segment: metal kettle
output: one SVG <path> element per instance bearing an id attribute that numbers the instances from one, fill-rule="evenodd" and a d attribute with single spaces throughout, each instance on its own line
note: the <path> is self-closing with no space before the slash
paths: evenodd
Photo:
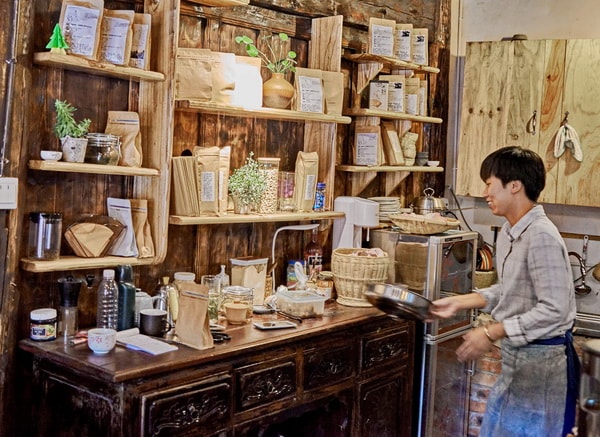
<path id="1" fill-rule="evenodd" d="M 449 203 L 447 199 L 440 197 L 433 197 L 434 193 L 433 188 L 429 187 L 423 190 L 424 196 L 414 198 L 412 205 L 413 211 L 417 214 L 425 214 L 439 212 L 439 213 L 447 211 Z"/>

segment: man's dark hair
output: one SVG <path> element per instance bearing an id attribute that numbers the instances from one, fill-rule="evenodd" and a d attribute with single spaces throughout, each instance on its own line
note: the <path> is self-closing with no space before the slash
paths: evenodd
<path id="1" fill-rule="evenodd" d="M 503 186 L 512 181 L 521 181 L 525 189 L 525 193 L 530 200 L 536 202 L 545 185 L 545 166 L 540 156 L 532 150 L 516 146 L 508 146 L 497 150 L 487 156 L 481 164 L 480 173 L 480 177 L 484 182 L 492 176 L 497 178 L 502 182 Z"/>

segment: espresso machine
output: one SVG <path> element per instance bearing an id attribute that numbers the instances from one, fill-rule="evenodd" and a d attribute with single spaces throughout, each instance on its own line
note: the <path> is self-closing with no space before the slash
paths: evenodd
<path id="1" fill-rule="evenodd" d="M 374 201 L 358 197 L 344 196 L 340 196 L 335 199 L 334 204 L 334 211 L 340 212 L 344 212 L 345 216 L 334 220 L 333 230 L 332 245 L 332 249 L 343 248 L 360 248 L 362 245 L 362 229 L 378 226 L 379 222 L 379 204 Z"/>

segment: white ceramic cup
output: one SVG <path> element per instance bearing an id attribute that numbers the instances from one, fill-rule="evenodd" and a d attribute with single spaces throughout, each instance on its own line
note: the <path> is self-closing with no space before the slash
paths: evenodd
<path id="1" fill-rule="evenodd" d="M 99 354 L 105 354 L 112 350 L 115 347 L 117 331 L 113 329 L 101 328 L 96 328 L 88 330 L 88 346 L 94 353 Z"/>

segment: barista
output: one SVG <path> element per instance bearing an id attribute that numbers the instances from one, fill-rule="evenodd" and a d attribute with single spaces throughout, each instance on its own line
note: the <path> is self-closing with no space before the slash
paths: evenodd
<path id="1" fill-rule="evenodd" d="M 434 317 L 447 318 L 464 309 L 478 308 L 491 313 L 496 322 L 472 330 L 463 337 L 464 341 L 456 351 L 459 361 L 476 360 L 490 350 L 496 341 L 502 340 L 502 372 L 490 394 L 480 433 L 481 437 L 516 436 L 563 436 L 570 432 L 574 425 L 579 363 L 573 348 L 571 330 L 576 314 L 574 289 L 568 252 L 558 230 L 545 214 L 542 206 L 536 203 L 545 183 L 545 167 L 540 157 L 533 151 L 516 147 L 505 147 L 490 154 L 481 164 L 480 175 L 485 184 L 484 196 L 493 214 L 504 217 L 507 221 L 502 228 L 497 247 L 498 283 L 470 294 L 448 297 L 434 301 L 431 312 Z"/>

